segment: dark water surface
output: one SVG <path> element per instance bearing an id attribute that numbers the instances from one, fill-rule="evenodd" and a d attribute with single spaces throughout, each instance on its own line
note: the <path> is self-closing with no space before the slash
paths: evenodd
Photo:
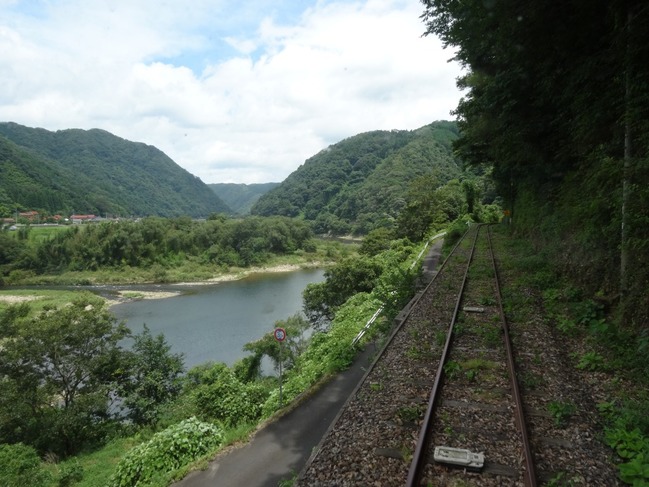
<path id="1" fill-rule="evenodd" d="M 275 322 L 302 311 L 302 292 L 309 283 L 324 281 L 324 270 L 312 269 L 292 272 L 254 275 L 242 280 L 209 285 L 185 286 L 162 285 L 147 289 L 159 291 L 183 291 L 180 296 L 170 298 L 132 301 L 111 307 L 111 312 L 120 320 L 124 320 L 134 333 L 139 333 L 145 323 L 154 336 L 163 333 L 173 353 L 184 353 L 186 368 L 209 361 L 224 362 L 229 365 L 248 354 L 241 349 L 246 344 L 273 330 Z"/>

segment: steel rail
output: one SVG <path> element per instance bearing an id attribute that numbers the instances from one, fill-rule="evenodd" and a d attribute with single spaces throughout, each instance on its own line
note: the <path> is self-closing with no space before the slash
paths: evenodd
<path id="1" fill-rule="evenodd" d="M 505 346 L 507 350 L 507 361 L 515 405 L 515 414 L 517 423 L 520 431 L 523 448 L 523 453 L 525 458 L 524 483 L 525 487 L 536 487 L 537 483 L 536 478 L 534 462 L 526 426 L 521 395 L 517 378 L 513 350 L 507 322 L 503 309 L 502 302 L 498 271 L 493 250 L 491 235 L 491 229 L 489 226 L 487 235 L 495 279 L 497 302 L 503 330 Z"/>
<path id="2" fill-rule="evenodd" d="M 443 352 L 438 367 L 432 391 L 430 395 L 427 409 L 424 417 L 417 444 L 410 467 L 406 483 L 406 487 L 412 487 L 416 486 L 419 480 L 426 456 L 432 418 L 437 405 L 443 381 L 443 369 L 450 351 L 452 340 L 454 327 L 459 310 L 471 262 L 472 261 L 480 228 L 478 227 L 475 234 L 466 268 L 459 291 L 453 315 L 448 329 L 447 336 Z M 457 244 L 453 250 L 458 248 Z"/>

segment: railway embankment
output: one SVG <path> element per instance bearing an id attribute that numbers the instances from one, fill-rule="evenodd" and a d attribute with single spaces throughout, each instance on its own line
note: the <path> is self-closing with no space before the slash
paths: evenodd
<path id="1" fill-rule="evenodd" d="M 600 375 L 575 367 L 575 353 L 582 344 L 559 335 L 546 316 L 542 300 L 531 279 L 510 265 L 511 254 L 502 235 L 496 234 L 492 243 L 486 226 L 468 233 L 451 253 L 422 293 L 405 309 L 393 333 L 303 469 L 295 486 L 413 485 L 574 485 L 603 486 L 620 485 L 611 449 L 605 446 L 597 409 L 610 384 Z M 456 453 L 456 461 L 446 461 L 435 456 L 436 446 Z M 483 461 L 478 465 L 462 464 L 462 454 L 479 454 Z M 509 335 L 511 357 L 506 356 L 505 335 Z M 430 395 L 435 388 L 444 391 L 434 398 Z M 432 430 L 424 435 L 422 430 L 427 422 Z M 524 441 L 528 442 L 529 453 L 525 453 Z"/>

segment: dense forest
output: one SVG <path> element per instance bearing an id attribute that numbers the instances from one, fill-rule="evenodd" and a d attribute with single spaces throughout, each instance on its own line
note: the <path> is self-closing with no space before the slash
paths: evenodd
<path id="1" fill-rule="evenodd" d="M 0 217 L 12 217 L 16 211 L 37 210 L 44 216 L 59 214 L 68 216 L 73 213 L 119 216 L 179 216 L 206 217 L 213 213 L 232 213 L 227 205 L 198 178 L 186 171 L 155 147 L 128 141 L 99 129 L 87 130 L 72 129 L 54 132 L 22 126 L 14 123 L 0 123 Z"/>
<path id="2" fill-rule="evenodd" d="M 562 271 L 578 277 L 591 293 L 599 295 L 606 306 L 615 306 L 623 322 L 646 336 L 646 318 L 649 314 L 649 285 L 647 209 L 649 205 L 649 124 L 649 8 L 644 0 L 544 2 L 424 0 L 427 33 L 439 36 L 445 44 L 456 49 L 455 57 L 467 70 L 458 84 L 467 90 L 456 111 L 462 136 L 456 143 L 457 154 L 465 162 L 476 165 L 490 164 L 493 168 L 493 178 L 513 217 L 515 229 L 534 238 L 540 247 L 545 247 Z"/>
<path id="3" fill-rule="evenodd" d="M 348 138 L 323 150 L 309 159 L 276 188 L 263 195 L 252 208 L 252 214 L 265 216 L 278 215 L 302 218 L 313 223 L 316 234 L 365 234 L 377 228 L 394 227 L 401 212 L 409 204 L 406 195 L 414 182 L 425 178 L 429 192 L 442 187 L 451 180 L 462 177 L 462 169 L 452 152 L 452 142 L 459 136 L 455 123 L 439 121 L 413 131 L 400 130 L 368 132 Z M 488 192 L 483 192 L 483 196 L 488 196 Z M 457 213 L 449 219 L 457 217 Z"/>
<path id="4" fill-rule="evenodd" d="M 233 212 L 238 215 L 249 215 L 252 207 L 262 195 L 279 185 L 279 183 L 268 183 L 247 184 L 229 183 L 213 183 L 208 185 L 220 199 L 224 201 Z"/>
<path id="5" fill-rule="evenodd" d="M 159 282 L 168 281 L 167 271 L 188 262 L 211 269 L 260 265 L 268 261 L 272 256 L 290 254 L 299 251 L 314 251 L 313 233 L 306 223 L 284 217 L 263 218 L 251 217 L 240 220 L 230 219 L 220 215 L 213 215 L 206 221 L 195 221 L 188 217 L 172 218 L 151 217 L 140 220 L 69 226 L 43 240 L 29 239 L 30 226 L 22 227 L 16 234 L 6 231 L 0 232 L 0 283 L 16 283 L 28 276 L 60 273 L 68 271 L 96 271 L 102 269 L 122 270 L 134 267 L 154 270 L 153 279 Z"/>

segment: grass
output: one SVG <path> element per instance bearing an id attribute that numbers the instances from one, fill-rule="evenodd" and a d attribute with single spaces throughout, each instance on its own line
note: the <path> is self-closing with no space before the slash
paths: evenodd
<path id="1" fill-rule="evenodd" d="M 53 480 L 51 487 L 59 486 L 61 473 L 75 468 L 81 471 L 82 475 L 81 480 L 73 484 L 76 487 L 94 487 L 107 485 L 118 463 L 129 450 L 148 438 L 146 434 L 123 438 L 116 438 L 97 451 L 81 454 L 60 463 L 46 463 L 46 469 L 52 474 Z M 208 464 L 218 452 L 227 446 L 233 445 L 243 441 L 247 441 L 258 425 L 244 424 L 225 431 L 223 445 L 205 455 L 198 460 L 182 468 L 164 475 L 148 486 L 151 487 L 165 487 L 174 481 L 181 479 L 190 471 L 206 468 Z"/>
<path id="2" fill-rule="evenodd" d="M 34 290 L 17 289 L 13 290 L 0 290 L 0 312 L 4 311 L 11 303 L 9 299 L 16 297 L 23 302 L 27 302 L 30 307 L 32 316 L 34 316 L 42 311 L 46 307 L 55 307 L 59 308 L 71 302 L 82 293 L 87 293 L 87 291 L 63 290 L 42 290 L 38 289 Z"/>
<path id="3" fill-rule="evenodd" d="M 46 466 L 55 479 L 59 478 L 61 471 L 76 464 L 80 465 L 83 476 L 79 483 L 74 483 L 75 487 L 94 487 L 107 485 L 116 465 L 125 453 L 140 442 L 135 437 L 115 439 L 100 449 L 94 452 L 79 455 L 69 460 L 56 464 L 51 463 Z M 55 482 L 53 486 L 58 484 Z"/>
<path id="4" fill-rule="evenodd" d="M 50 225 L 46 226 L 35 226 L 21 227 L 24 228 L 28 228 L 27 233 L 27 239 L 31 242 L 40 242 L 48 240 L 58 233 L 64 232 L 71 227 L 68 225 Z M 21 231 L 17 230 L 8 233 L 18 239 Z"/>

